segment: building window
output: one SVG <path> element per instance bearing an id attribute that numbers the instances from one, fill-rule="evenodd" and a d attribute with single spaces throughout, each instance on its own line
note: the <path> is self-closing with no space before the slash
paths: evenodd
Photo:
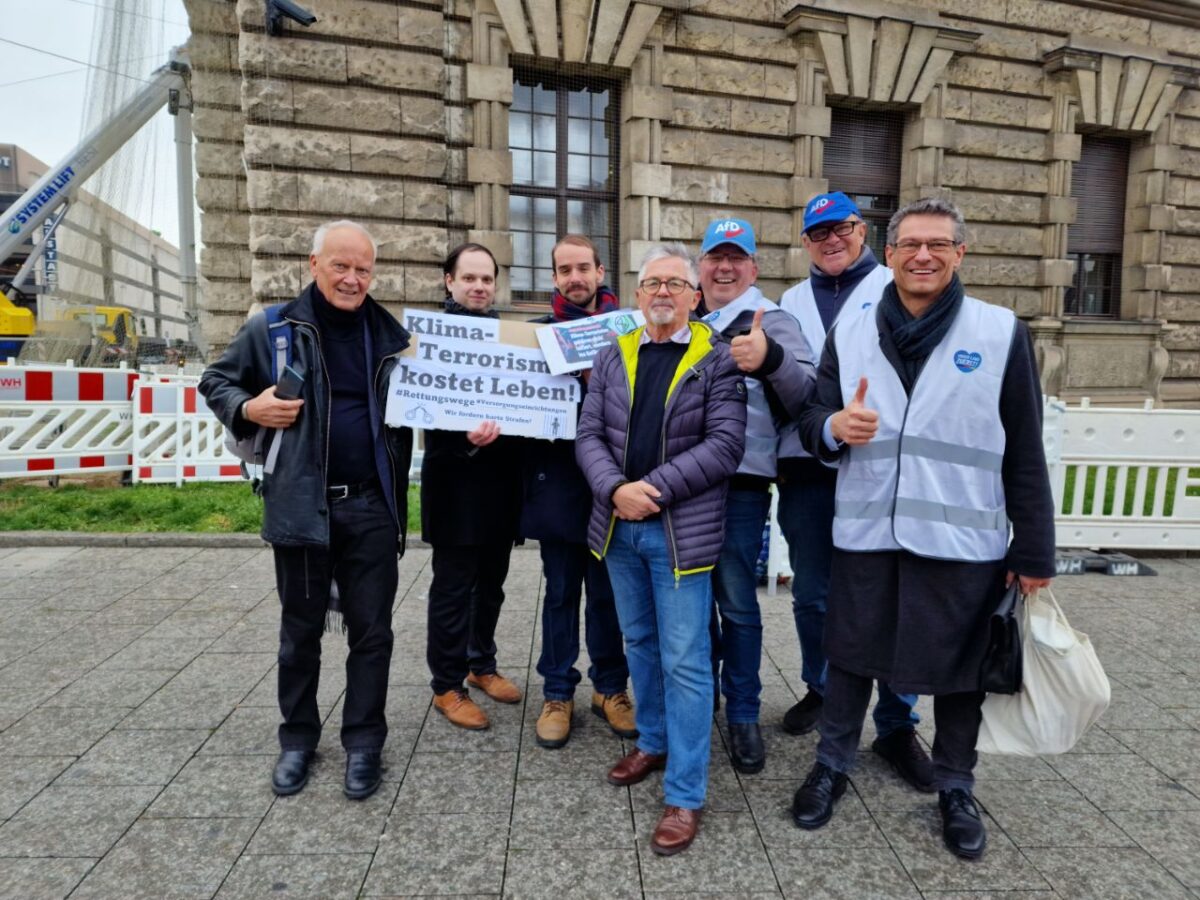
<path id="1" fill-rule="evenodd" d="M 610 279 L 619 271 L 617 254 L 619 129 L 618 90 L 615 82 L 573 79 L 517 70 L 515 76 L 514 97 L 509 116 L 509 146 L 514 160 L 509 212 L 514 254 L 510 273 L 513 304 L 548 304 L 554 288 L 551 275 L 551 249 L 559 237 L 568 233 L 584 234 L 595 242 Z"/>
<path id="2" fill-rule="evenodd" d="M 1125 202 L 1129 155 L 1128 139 L 1083 136 L 1080 161 L 1073 166 L 1071 196 L 1077 201 L 1076 222 L 1068 228 L 1068 255 L 1076 264 L 1073 284 L 1064 293 L 1064 311 L 1065 315 L 1114 318 L 1120 315 L 1121 259 L 1124 235 Z"/>
<path id="3" fill-rule="evenodd" d="M 868 225 L 867 242 L 881 262 L 884 258 L 887 223 L 899 206 L 900 182 L 904 124 L 904 113 L 844 109 L 832 108 L 831 134 L 824 144 L 823 171 L 831 191 L 843 191 L 855 201 Z"/>

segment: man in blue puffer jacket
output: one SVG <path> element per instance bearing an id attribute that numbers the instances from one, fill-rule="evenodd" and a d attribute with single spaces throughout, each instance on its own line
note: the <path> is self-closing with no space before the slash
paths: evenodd
<path id="1" fill-rule="evenodd" d="M 708 627 L 712 600 L 711 573 L 723 544 L 727 485 L 745 452 L 746 387 L 727 346 L 718 341 L 709 325 L 688 320 L 699 301 L 697 265 L 683 246 L 677 244 L 652 247 L 641 264 L 637 299 L 647 325 L 622 337 L 596 359 L 577 433 L 576 456 L 594 494 L 587 541 L 595 556 L 606 559 L 637 702 L 638 745 L 607 774 L 610 784 L 629 785 L 642 781 L 651 771 L 665 767 L 664 789 L 666 808 L 655 829 L 651 845 L 654 852 L 666 856 L 685 850 L 694 840 L 706 792 L 713 695 Z"/>

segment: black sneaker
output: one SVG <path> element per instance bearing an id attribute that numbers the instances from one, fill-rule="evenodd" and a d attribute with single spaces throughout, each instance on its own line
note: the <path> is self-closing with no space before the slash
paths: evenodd
<path id="1" fill-rule="evenodd" d="M 980 814 L 972 796 L 967 790 L 957 788 L 939 792 L 939 807 L 943 822 L 943 837 L 946 847 L 955 855 L 965 859 L 974 860 L 982 856 L 986 848 L 986 830 Z"/>
<path id="2" fill-rule="evenodd" d="M 819 723 L 823 706 L 823 696 L 810 689 L 803 698 L 786 712 L 782 721 L 782 727 L 785 732 L 792 735 L 801 735 L 811 732 Z"/>
<path id="3" fill-rule="evenodd" d="M 872 745 L 872 750 L 888 761 L 895 772 L 912 787 L 923 793 L 931 793 L 935 790 L 933 768 L 930 758 L 916 737 L 915 730 L 911 728 L 902 728 L 890 734 L 885 738 L 877 738 Z"/>

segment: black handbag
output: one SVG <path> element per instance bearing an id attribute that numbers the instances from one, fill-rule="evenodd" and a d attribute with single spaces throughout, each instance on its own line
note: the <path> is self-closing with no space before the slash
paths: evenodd
<path id="1" fill-rule="evenodd" d="M 980 670 L 980 690 L 991 693 L 1014 694 L 1021 690 L 1023 667 L 1022 641 L 1020 626 L 1022 598 L 1019 589 L 1019 579 L 1014 578 L 1013 584 L 1007 588 L 989 622 L 989 639 Z"/>

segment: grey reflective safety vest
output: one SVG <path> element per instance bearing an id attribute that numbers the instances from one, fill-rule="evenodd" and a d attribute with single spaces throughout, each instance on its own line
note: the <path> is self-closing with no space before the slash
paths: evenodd
<path id="1" fill-rule="evenodd" d="M 826 332 L 816 302 L 810 278 L 785 291 L 780 301 L 780 307 L 798 320 L 803 334 L 809 345 L 813 361 L 818 366 L 826 337 Z M 866 309 L 879 301 L 885 288 L 893 279 L 893 272 L 888 266 L 880 264 L 862 278 L 843 302 L 834 320 L 835 324 L 843 315 L 850 316 L 857 310 Z M 779 456 L 791 458 L 812 456 L 800 443 L 797 426 L 793 423 L 781 434 Z"/>
<path id="2" fill-rule="evenodd" d="M 967 296 L 948 332 L 928 358 L 909 397 L 898 375 L 880 349 L 875 307 L 843 315 L 834 334 L 844 404 L 850 404 L 862 375 L 869 379 L 865 404 L 880 413 L 878 433 L 867 445 L 847 448 L 839 463 L 833 536 L 837 548 L 852 551 L 908 550 L 922 557 L 964 561 L 993 561 L 1005 558 L 1010 533 L 1001 470 L 1006 438 L 999 416 L 1000 392 L 1017 320 L 1011 311 Z"/>
<path id="3" fill-rule="evenodd" d="M 746 378 L 747 402 L 747 421 L 745 437 L 745 449 L 737 473 L 774 478 L 777 472 L 778 433 L 762 383 L 756 378 Z M 760 308 L 769 311 L 777 310 L 776 304 L 764 296 L 756 286 L 751 286 L 740 296 L 725 306 L 706 315 L 702 320 L 722 336 L 727 329 L 746 314 L 750 314 L 743 323 L 746 328 L 750 327 L 753 312 Z"/>

